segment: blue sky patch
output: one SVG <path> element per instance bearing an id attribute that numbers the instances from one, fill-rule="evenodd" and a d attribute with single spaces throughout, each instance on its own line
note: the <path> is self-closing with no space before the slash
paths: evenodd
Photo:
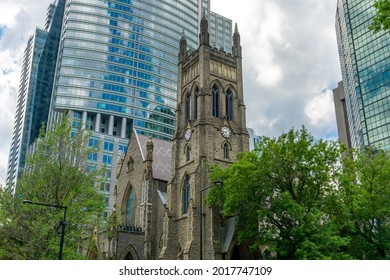
<path id="1" fill-rule="evenodd" d="M 7 28 L 5 25 L 0 25 L 0 41 Z"/>

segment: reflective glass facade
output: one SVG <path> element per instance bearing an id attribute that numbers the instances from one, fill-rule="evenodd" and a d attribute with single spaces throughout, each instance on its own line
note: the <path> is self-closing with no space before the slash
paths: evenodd
<path id="1" fill-rule="evenodd" d="M 389 31 L 385 32 L 383 31 L 376 34 L 368 30 L 368 26 L 371 24 L 375 11 L 370 0 L 339 0 L 336 17 L 336 30 L 345 95 L 346 107 L 352 145 L 354 147 L 366 146 L 371 145 L 381 148 L 390 149 L 390 40 Z"/>
<path id="2" fill-rule="evenodd" d="M 213 12 L 210 9 L 211 0 L 201 0 L 199 4 L 200 5 L 199 12 L 198 25 L 199 25 L 203 13 L 205 13 L 209 23 L 210 45 L 219 49 L 223 48 L 225 52 L 230 53 L 232 52 L 231 48 L 232 44 L 232 22 L 231 20 Z"/>
<path id="3" fill-rule="evenodd" d="M 232 21 L 222 16 L 212 12 L 210 12 L 209 20 L 210 28 L 210 44 L 212 47 L 223 48 L 227 53 L 231 53 L 232 39 Z"/>
<path id="4" fill-rule="evenodd" d="M 196 47 L 197 43 L 198 0 L 187 1 L 153 1 L 121 0 L 114 1 L 94 0 L 74 0 L 67 3 L 64 19 L 64 26 L 62 34 L 53 104 L 54 110 L 69 109 L 80 112 L 87 111 L 94 119 L 94 113 L 100 113 L 103 119 L 114 115 L 114 128 L 120 129 L 115 125 L 123 118 L 131 119 L 133 126 L 142 134 L 147 134 L 157 138 L 170 139 L 174 129 L 174 112 L 176 104 L 178 40 L 184 30 L 190 46 Z"/>
<path id="5" fill-rule="evenodd" d="M 87 170 L 95 170 L 106 164 L 107 171 L 107 181 L 110 186 L 102 188 L 107 196 L 109 210 L 113 205 L 113 195 L 116 178 L 118 157 L 125 153 L 130 135 L 133 128 L 139 133 L 161 139 L 170 140 L 174 132 L 177 88 L 179 41 L 184 31 L 190 49 L 196 49 L 198 44 L 199 25 L 202 7 L 210 8 L 209 0 L 67 0 L 65 8 L 63 26 L 59 48 L 55 81 L 51 103 L 50 122 L 55 122 L 59 112 L 67 112 L 74 129 L 83 126 L 92 131 L 91 143 L 99 144 L 99 152 L 89 155 Z M 221 41 L 216 47 L 231 46 L 231 27 L 225 30 L 230 33 L 225 42 Z"/>
<path id="6" fill-rule="evenodd" d="M 29 131 L 29 126 L 31 125 L 32 99 L 37 79 L 39 59 L 42 53 L 45 42 L 46 41 L 47 33 L 37 28 L 34 36 L 31 36 L 26 47 L 23 60 L 21 78 L 19 88 L 13 133 L 9 156 L 8 168 L 7 172 L 6 185 L 14 187 L 18 178 L 23 170 L 26 152 L 26 146 L 28 145 Z"/>
<path id="7" fill-rule="evenodd" d="M 60 35 L 65 3 L 65 0 L 58 0 L 49 6 L 46 19 L 45 30 L 37 28 L 34 35 L 29 40 L 24 55 L 23 63 L 16 110 L 13 136 L 10 149 L 6 183 L 8 186 L 15 186 L 17 180 L 23 172 L 28 148 L 38 136 L 42 123 L 46 123 L 48 119 L 49 107 L 51 96 Z"/>

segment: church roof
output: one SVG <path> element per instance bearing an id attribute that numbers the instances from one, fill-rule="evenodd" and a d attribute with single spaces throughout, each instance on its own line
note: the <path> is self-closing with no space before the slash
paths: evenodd
<path id="1" fill-rule="evenodd" d="M 162 180 L 165 181 L 169 181 L 171 174 L 172 149 L 172 143 L 173 142 L 159 139 L 152 139 L 154 145 L 153 152 L 153 175 L 154 179 Z M 137 140 L 142 156 L 142 158 L 145 162 L 146 158 L 146 145 L 149 137 L 138 133 L 134 131 L 136 138 L 137 136 Z"/>
<path id="2" fill-rule="evenodd" d="M 163 192 L 159 190 L 157 190 L 158 196 L 159 194 L 160 199 L 162 202 L 165 207 L 167 204 L 168 199 L 167 194 L 166 192 Z"/>

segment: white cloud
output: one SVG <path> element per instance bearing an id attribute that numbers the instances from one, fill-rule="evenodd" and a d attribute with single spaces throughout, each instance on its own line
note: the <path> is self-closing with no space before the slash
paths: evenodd
<path id="1" fill-rule="evenodd" d="M 20 7 L 11 2 L 6 2 L 1 5 L 0 14 L 0 23 L 1 25 L 5 25 L 11 27 L 15 24 L 16 20 L 15 16 L 17 13 Z"/>
<path id="2" fill-rule="evenodd" d="M 277 136 L 293 127 L 298 128 L 303 124 L 317 137 L 323 138 L 336 134 L 336 125 L 329 98 L 329 89 L 336 86 L 341 78 L 334 27 L 334 22 L 337 0 L 242 0 L 238 1 L 211 0 L 212 10 L 238 23 L 243 51 L 244 81 L 244 89 L 248 126 L 253 128 L 258 135 Z M 53 0 L 0 0 L 0 25 L 7 27 L 0 41 L 0 104 L 7 104 L 0 112 L 0 171 L 5 169 L 10 145 L 22 56 L 29 36 L 33 33 L 35 26 L 43 26 L 47 7 Z"/>
<path id="3" fill-rule="evenodd" d="M 235 5 L 235 1 L 212 0 L 212 10 L 229 18 L 238 23 L 243 51 L 244 85 L 245 102 L 247 107 L 247 125 L 255 130 L 258 135 L 276 136 L 293 128 L 300 128 L 303 124 L 316 137 L 320 138 L 337 137 L 335 115 L 331 98 L 331 90 L 341 78 L 334 24 L 337 0 L 263 0 L 259 1 L 247 0 L 241 0 L 239 5 Z"/>
<path id="4" fill-rule="evenodd" d="M 272 87 L 278 84 L 284 75 L 280 63 L 277 62 L 277 58 L 274 51 L 276 45 L 285 44 L 282 35 L 282 29 L 285 19 L 284 15 L 277 5 L 273 2 L 260 2 L 261 4 L 256 9 L 252 10 L 252 18 L 256 19 L 250 29 L 251 36 L 244 36 L 243 45 L 248 46 L 247 54 L 252 60 L 256 61 L 254 68 L 257 74 L 257 81 L 262 85 L 268 87 Z M 262 12 L 258 16 L 258 11 Z"/>
<path id="5" fill-rule="evenodd" d="M 335 122 L 335 112 L 332 91 L 328 89 L 315 96 L 307 102 L 305 106 L 304 111 L 308 119 L 311 126 L 323 129 L 325 129 L 331 125 Z"/>

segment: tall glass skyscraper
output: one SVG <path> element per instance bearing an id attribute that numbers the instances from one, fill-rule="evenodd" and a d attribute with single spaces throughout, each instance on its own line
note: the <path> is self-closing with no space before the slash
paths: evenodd
<path id="1" fill-rule="evenodd" d="M 390 37 L 389 31 L 386 32 L 382 31 L 376 34 L 368 30 L 376 11 L 372 6 L 373 2 L 370 0 L 339 0 L 336 15 L 336 30 L 345 96 L 346 108 L 351 141 L 352 147 L 357 148 L 363 146 L 374 146 L 378 148 L 390 149 Z"/>
<path id="2" fill-rule="evenodd" d="M 147 134 L 157 138 L 169 139 L 173 133 L 176 89 L 178 41 L 183 30 L 193 46 L 197 44 L 197 27 L 198 5 L 197 0 L 187 1 L 148 1 L 126 0 L 109 1 L 97 0 L 73 0 L 67 2 L 64 19 L 52 104 L 52 111 L 71 110 L 82 115 L 83 122 L 90 122 L 89 129 L 127 139 L 133 125 L 141 134 Z"/>
<path id="3" fill-rule="evenodd" d="M 31 124 L 32 98 L 35 88 L 38 69 L 39 59 L 42 53 L 45 41 L 46 41 L 47 33 L 40 29 L 36 29 L 34 35 L 29 38 L 24 54 L 17 103 L 14 126 L 11 145 L 9 154 L 9 158 L 6 182 L 7 186 L 14 186 L 19 174 L 22 172 L 26 152 L 21 153 L 22 148 L 25 151 L 28 144 L 29 132 L 29 127 Z"/>
<path id="4" fill-rule="evenodd" d="M 226 18 L 220 15 L 215 13 L 210 10 L 210 0 L 201 0 L 199 4 L 200 4 L 199 12 L 198 17 L 198 25 L 199 27 L 203 13 L 206 14 L 209 23 L 210 45 L 213 47 L 220 48 L 224 49 L 227 53 L 231 53 L 232 39 L 232 23 L 231 19 Z"/>
<path id="5" fill-rule="evenodd" d="M 18 178 L 22 173 L 25 163 L 27 149 L 39 135 L 39 131 L 43 123 L 47 123 L 55 69 L 60 35 L 64 12 L 65 0 L 59 0 L 48 7 L 45 29 L 36 28 L 34 35 L 30 37 L 24 55 L 22 66 L 22 70 L 16 108 L 14 127 L 9 155 L 8 167 L 6 181 L 7 186 L 14 187 Z"/>
<path id="6" fill-rule="evenodd" d="M 37 72 L 37 78 L 26 81 L 22 79 L 21 84 L 34 88 L 33 94 L 25 90 L 20 94 L 32 101 L 29 138 L 22 150 L 25 155 L 28 146 L 35 140 L 42 122 L 48 122 L 48 128 L 57 121 L 61 113 L 67 113 L 73 128 L 73 134 L 80 126 L 90 130 L 92 135 L 89 141 L 89 146 L 99 148 L 98 152 L 89 155 L 87 171 L 106 166 L 106 182 L 99 187 L 105 193 L 109 210 L 113 205 L 113 195 L 116 179 L 118 158 L 125 153 L 131 132 L 135 129 L 138 133 L 169 141 L 174 132 L 177 89 L 177 69 L 180 37 L 185 34 L 189 49 L 196 49 L 198 44 L 199 24 L 202 14 L 208 15 L 211 21 L 210 39 L 214 47 L 221 48 L 230 53 L 232 33 L 232 21 L 210 11 L 210 0 L 58 0 L 49 6 L 46 26 L 47 36 L 44 47 L 34 53 L 37 61 L 33 64 Z M 17 113 L 17 118 L 27 121 L 25 116 Z M 24 66 L 29 70 L 31 57 Z M 24 164 L 19 166 L 15 165 L 14 170 L 21 170 Z M 28 50 L 38 45 L 30 42 Z M 9 157 L 13 167 L 15 157 Z M 21 129 L 15 126 L 16 133 L 20 133 Z"/>
<path id="7" fill-rule="evenodd" d="M 66 112 L 75 131 L 81 126 L 90 130 L 92 134 L 89 144 L 99 148 L 99 152 L 90 155 L 87 170 L 94 169 L 106 165 L 106 183 L 102 184 L 101 189 L 105 194 L 110 210 L 113 205 L 113 195 L 116 179 L 118 158 L 125 153 L 130 135 L 134 128 L 138 133 L 169 141 L 174 132 L 177 89 L 177 69 L 180 38 L 184 32 L 190 49 L 194 49 L 198 46 L 199 18 L 203 13 L 211 14 L 209 1 L 190 0 L 73 0 L 66 3 L 51 105 L 51 112 L 49 123 L 57 120 L 59 113 Z M 231 21 L 226 18 L 218 29 L 219 20 L 215 26 L 215 47 L 231 46 Z"/>

